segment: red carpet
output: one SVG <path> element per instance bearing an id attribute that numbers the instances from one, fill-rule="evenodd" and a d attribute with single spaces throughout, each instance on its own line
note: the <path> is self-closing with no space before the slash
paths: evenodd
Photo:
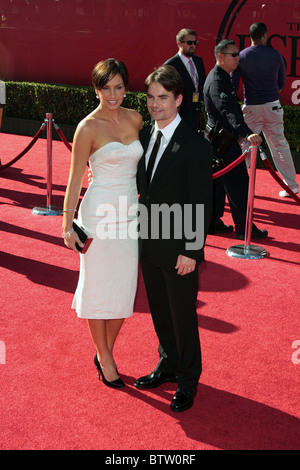
<path id="1" fill-rule="evenodd" d="M 204 371 L 193 408 L 181 414 L 173 414 L 168 407 L 177 385 L 166 384 L 153 391 L 140 392 L 133 387 L 135 378 L 151 371 L 157 361 L 157 343 L 141 278 L 139 284 L 134 317 L 125 322 L 116 346 L 116 358 L 121 377 L 128 384 L 123 391 L 110 390 L 97 380 L 93 362 L 94 350 L 85 322 L 78 319 L 70 307 L 78 275 L 78 257 L 64 247 L 61 237 L 62 217 L 45 217 L 32 215 L 33 207 L 46 205 L 46 141 L 40 139 L 30 151 L 12 167 L 0 172 L 0 220 L 1 236 L 0 259 L 1 305 L 0 335 L 1 417 L 0 449 L 69 450 L 84 449 L 107 450 L 181 450 L 243 449 L 300 449 L 300 412 L 299 397 L 300 375 L 299 278 L 300 252 L 299 234 L 300 224 L 300 207 L 290 199 L 282 201 L 277 194 L 281 189 L 266 170 L 257 170 L 254 219 L 258 226 L 269 230 L 269 238 L 256 244 L 267 248 L 271 256 L 261 260 L 238 260 L 226 256 L 226 248 L 238 243 L 234 237 L 208 236 L 205 261 L 201 268 L 198 309 Z M 70 153 L 62 142 L 53 142 L 53 205 L 62 206 L 69 171 Z M 0 134 L 0 156 L 3 165 L 23 150 L 32 138 Z M 225 221 L 230 224 L 232 218 L 227 211 Z"/>

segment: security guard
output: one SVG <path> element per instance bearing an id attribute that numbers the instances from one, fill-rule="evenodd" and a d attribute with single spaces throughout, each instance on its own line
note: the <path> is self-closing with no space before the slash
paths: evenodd
<path id="1" fill-rule="evenodd" d="M 247 139 L 252 146 L 259 146 L 262 140 L 258 134 L 254 134 L 244 121 L 242 112 L 229 75 L 239 64 L 239 53 L 235 42 L 224 38 L 215 48 L 216 65 L 209 73 L 204 85 L 204 102 L 208 120 L 206 128 L 206 136 L 210 141 L 213 148 L 217 163 L 222 162 L 226 166 L 237 159 L 242 153 L 239 143 L 240 139 Z M 227 195 L 235 227 L 237 239 L 244 239 L 247 211 L 249 177 L 244 161 L 238 166 L 221 177 L 214 180 L 214 206 L 210 233 L 219 232 L 229 232 L 233 230 L 233 226 L 226 226 L 221 219 L 224 211 L 225 192 Z M 259 230 L 253 223 L 252 232 L 252 239 L 265 238 L 269 233 L 265 230 Z"/>

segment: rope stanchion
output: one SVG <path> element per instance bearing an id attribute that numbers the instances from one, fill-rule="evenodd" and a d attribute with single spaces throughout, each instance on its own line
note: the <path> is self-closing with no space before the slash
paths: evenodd
<path id="1" fill-rule="evenodd" d="M 47 113 L 45 121 L 47 129 L 47 199 L 47 203 L 46 207 L 36 207 L 32 210 L 33 214 L 38 215 L 48 215 L 53 216 L 60 215 L 63 213 L 62 209 L 52 207 L 51 199 L 52 197 L 52 125 L 53 121 L 51 113 Z"/>
<path id="2" fill-rule="evenodd" d="M 44 122 L 28 146 L 16 157 L 9 162 L 3 165 L 0 165 L 0 171 L 2 171 L 7 168 L 11 166 L 23 157 L 33 146 L 39 138 L 42 133 L 45 130 L 46 126 Z"/>
<path id="3" fill-rule="evenodd" d="M 251 147 L 251 162 L 249 183 L 247 212 L 245 232 L 245 244 L 237 245 L 229 248 L 226 252 L 228 256 L 237 258 L 250 259 L 261 259 L 268 255 L 268 252 L 264 248 L 254 245 L 250 245 L 252 232 L 253 210 L 255 188 L 256 172 L 257 151 L 257 147 Z"/>
<path id="4" fill-rule="evenodd" d="M 275 170 L 272 167 L 267 157 L 261 148 L 262 147 L 259 147 L 261 160 L 263 161 L 264 165 L 273 177 L 279 184 L 290 196 L 292 198 L 300 205 L 300 199 L 281 179 L 277 174 Z"/>

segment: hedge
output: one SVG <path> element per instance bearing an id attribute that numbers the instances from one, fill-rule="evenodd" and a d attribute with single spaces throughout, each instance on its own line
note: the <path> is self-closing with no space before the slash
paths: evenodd
<path id="1" fill-rule="evenodd" d="M 46 113 L 52 113 L 54 119 L 58 124 L 76 125 L 87 115 L 95 109 L 99 104 L 93 87 L 81 87 L 57 84 L 46 84 L 23 82 L 18 82 L 6 81 L 6 105 L 4 109 L 4 114 L 8 117 L 43 121 L 45 117 Z M 146 101 L 146 94 L 141 92 L 127 92 L 122 106 L 132 109 L 135 109 L 142 114 L 145 125 L 151 121 L 147 110 Z"/>
<path id="2" fill-rule="evenodd" d="M 76 125 L 99 104 L 92 86 L 88 87 L 80 86 L 73 86 L 57 84 L 48 84 L 5 81 L 6 89 L 7 103 L 4 109 L 4 114 L 8 117 L 43 121 L 45 117 L 46 113 L 52 113 L 55 120 L 58 124 Z M 291 148 L 299 153 L 300 145 L 300 135 L 299 131 L 300 113 L 300 107 L 292 106 L 284 106 L 285 120 L 285 135 L 290 144 Z M 134 109 L 140 112 L 146 125 L 150 123 L 150 118 L 146 104 L 146 93 L 138 91 L 136 92 L 127 92 L 122 106 Z M 205 120 L 205 113 L 202 108 L 201 119 L 203 125 Z"/>

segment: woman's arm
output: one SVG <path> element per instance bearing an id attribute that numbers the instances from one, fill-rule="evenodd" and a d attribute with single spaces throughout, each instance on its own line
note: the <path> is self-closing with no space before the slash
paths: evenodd
<path id="1" fill-rule="evenodd" d="M 92 145 L 92 134 L 87 123 L 82 123 L 77 127 L 74 138 L 73 144 L 69 178 L 64 201 L 63 216 L 63 222 L 62 226 L 64 241 L 67 247 L 71 248 L 77 253 L 78 251 L 75 246 L 76 241 L 81 247 L 82 245 L 76 233 L 72 231 L 72 227 L 74 216 L 77 206 L 82 186 L 83 179 L 90 154 Z"/>

